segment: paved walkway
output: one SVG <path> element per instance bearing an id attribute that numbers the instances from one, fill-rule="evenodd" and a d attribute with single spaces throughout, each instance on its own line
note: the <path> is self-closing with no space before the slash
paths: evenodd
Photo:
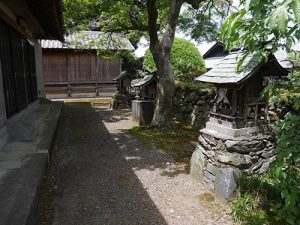
<path id="1" fill-rule="evenodd" d="M 201 184 L 191 179 L 180 166 L 175 164 L 171 158 L 155 149 L 145 149 L 139 141 L 124 133 L 124 129 L 130 128 L 132 124 L 129 112 L 116 112 L 94 108 L 89 103 L 68 103 L 64 107 L 58 132 L 54 145 L 48 175 L 43 184 L 38 213 L 37 225 L 102 225 L 106 224 L 123 225 L 145 224 L 176 225 L 191 225 L 195 224 L 212 225 L 226 225 L 233 224 L 230 220 L 230 216 L 226 211 Z"/>

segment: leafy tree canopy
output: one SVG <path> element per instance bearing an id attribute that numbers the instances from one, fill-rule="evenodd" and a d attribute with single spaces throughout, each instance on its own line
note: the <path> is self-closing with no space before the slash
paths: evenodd
<path id="1" fill-rule="evenodd" d="M 256 51 L 265 57 L 265 50 L 268 49 L 274 52 L 279 48 L 277 47 L 284 45 L 289 52 L 293 44 L 300 40 L 300 0 L 280 0 L 276 1 L 272 0 L 266 0 L 262 1 L 256 0 L 241 0 L 241 6 L 243 8 L 239 11 L 231 14 L 226 20 L 222 28 L 222 38 L 224 43 L 228 49 L 242 46 L 248 49 L 252 52 Z"/>
<path id="2" fill-rule="evenodd" d="M 198 75 L 206 71 L 205 63 L 199 51 L 194 44 L 184 39 L 180 38 L 175 38 L 171 52 L 171 57 L 172 65 L 177 80 L 188 80 L 190 74 Z M 150 71 L 156 71 L 156 66 L 153 59 L 152 55 L 149 48 L 146 53 L 143 65 L 144 65 L 144 68 Z"/>
<path id="3" fill-rule="evenodd" d="M 221 26 L 227 16 L 231 11 L 236 10 L 236 8 L 232 6 L 231 1 L 217 0 L 212 1 L 205 1 L 200 4 L 199 9 L 195 9 L 190 6 L 185 7 L 181 14 L 179 18 L 179 29 L 187 35 L 192 36 L 190 37 L 200 43 L 204 41 L 219 41 L 220 38 Z"/>
<path id="4" fill-rule="evenodd" d="M 148 17 L 146 5 L 147 0 L 124 0 L 120 1 L 90 0 L 63 0 L 64 6 L 65 29 L 69 33 L 78 30 L 96 30 L 125 33 L 136 48 L 141 36 L 148 36 Z M 220 25 L 231 6 L 231 0 L 226 1 L 222 0 L 217 0 L 213 1 L 204 1 L 200 4 L 199 9 L 195 9 L 189 4 L 185 4 L 179 19 L 178 21 L 179 29 L 199 42 L 206 40 L 211 41 L 217 40 L 220 29 Z M 169 0 L 161 0 L 156 3 L 158 11 L 157 27 L 162 33 L 169 14 L 170 5 Z"/>

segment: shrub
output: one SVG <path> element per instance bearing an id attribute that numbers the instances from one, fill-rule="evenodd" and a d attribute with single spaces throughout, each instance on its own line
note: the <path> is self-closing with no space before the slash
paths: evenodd
<path id="1" fill-rule="evenodd" d="M 199 51 L 194 44 L 184 39 L 179 38 L 175 38 L 171 52 L 171 60 L 175 76 L 177 80 L 185 81 L 189 81 L 194 79 L 195 77 L 200 75 L 206 71 L 205 63 Z M 156 70 L 156 66 L 151 53 L 149 49 L 146 52 L 144 61 L 143 65 L 145 69 L 152 71 Z"/>
<path id="2" fill-rule="evenodd" d="M 242 224 L 253 225 L 268 224 L 272 225 L 283 224 L 297 225 L 300 224 L 300 133 L 300 79 L 300 73 L 296 72 L 286 81 L 275 82 L 267 87 L 266 92 L 269 96 L 269 103 L 272 109 L 279 107 L 285 107 L 289 111 L 282 120 L 278 121 L 274 127 L 277 132 L 276 136 L 277 144 L 275 151 L 276 159 L 273 163 L 268 173 L 262 176 L 258 177 L 247 178 L 242 176 L 240 182 L 240 187 L 238 196 L 233 203 L 232 210 L 234 218 L 243 222 Z"/>

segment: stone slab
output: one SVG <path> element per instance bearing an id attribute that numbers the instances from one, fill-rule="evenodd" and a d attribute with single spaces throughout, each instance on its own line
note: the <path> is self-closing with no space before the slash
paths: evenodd
<path id="1" fill-rule="evenodd" d="M 201 151 L 197 146 L 196 148 L 192 155 L 190 162 L 190 173 L 191 177 L 199 181 L 202 181 L 203 179 L 203 173 L 205 157 Z"/>
<path id="2" fill-rule="evenodd" d="M 132 103 L 132 120 L 138 124 L 139 125 L 146 125 L 150 124 L 153 118 L 155 106 L 154 101 L 147 101 L 133 100 Z"/>
<path id="3" fill-rule="evenodd" d="M 48 164 L 48 153 L 54 137 L 62 105 L 63 104 L 50 104 L 51 108 L 41 124 L 46 128 L 44 129 L 39 129 L 38 132 L 34 132 L 36 136 L 30 141 L 19 141 L 17 142 L 13 140 L 6 145 L 4 149 L 0 153 L 0 225 L 31 225 L 35 224 L 35 214 L 38 198 L 39 189 Z M 33 116 L 28 114 L 27 114 L 27 116 Z"/>
<path id="4" fill-rule="evenodd" d="M 236 191 L 238 187 L 238 181 L 239 171 L 235 169 L 231 168 L 219 168 L 216 175 L 216 179 L 214 185 L 216 196 L 224 203 L 226 203 L 233 199 L 235 195 Z"/>

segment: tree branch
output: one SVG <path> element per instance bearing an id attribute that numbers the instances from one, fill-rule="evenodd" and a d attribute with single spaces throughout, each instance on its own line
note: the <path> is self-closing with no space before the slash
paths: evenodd
<path id="1" fill-rule="evenodd" d="M 147 4 L 148 20 L 148 29 L 150 40 L 150 49 L 153 54 L 154 49 L 157 48 L 159 43 L 157 31 L 157 24 L 158 12 L 156 6 L 156 0 L 147 0 Z"/>

